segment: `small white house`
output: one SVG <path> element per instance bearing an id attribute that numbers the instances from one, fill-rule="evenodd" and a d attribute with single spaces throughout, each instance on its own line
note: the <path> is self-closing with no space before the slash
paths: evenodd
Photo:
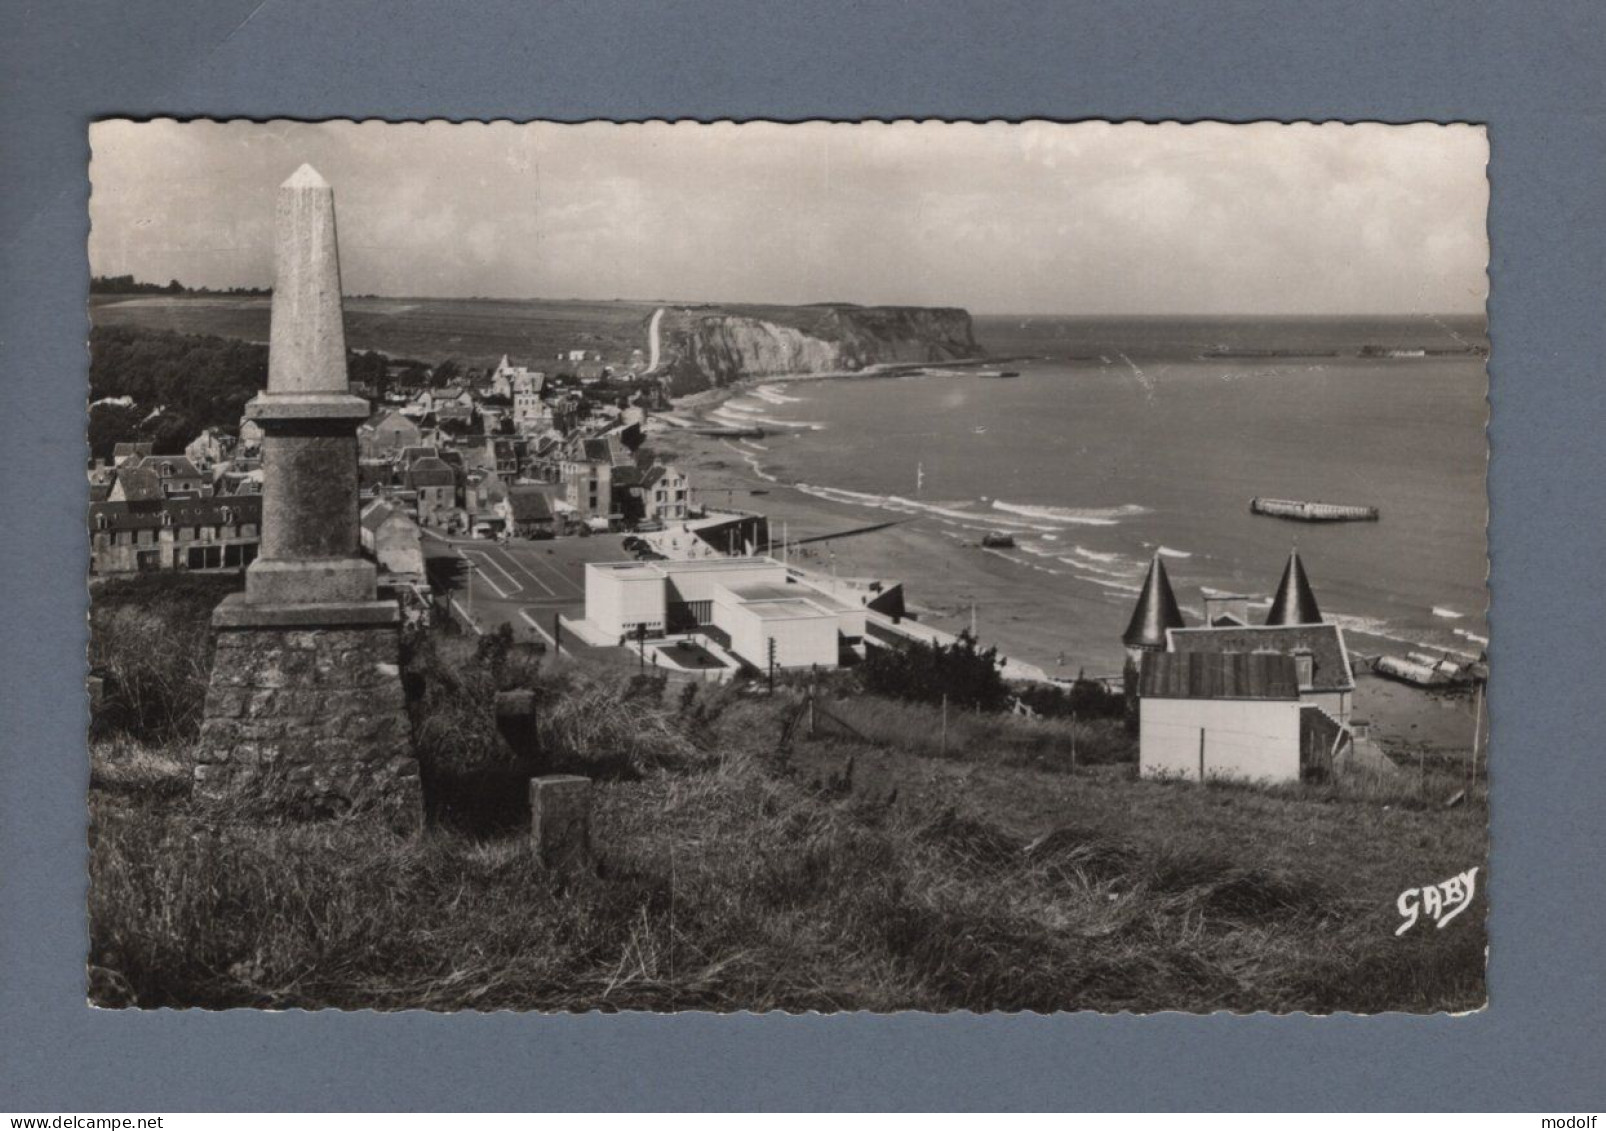
<path id="1" fill-rule="evenodd" d="M 1299 781 L 1301 773 L 1301 735 L 1303 711 L 1294 658 L 1281 654 L 1174 652 L 1144 654 L 1140 671 L 1140 772 L 1143 776 L 1203 780 L 1225 778 L 1271 782 Z"/>

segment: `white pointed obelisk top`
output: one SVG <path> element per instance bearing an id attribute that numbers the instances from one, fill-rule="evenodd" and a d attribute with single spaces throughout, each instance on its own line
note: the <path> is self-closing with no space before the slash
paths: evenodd
<path id="1" fill-rule="evenodd" d="M 272 304 L 268 390 L 269 394 L 348 393 L 346 365 L 339 263 L 332 187 L 309 165 L 303 164 L 278 189 L 276 208 L 276 274 Z"/>

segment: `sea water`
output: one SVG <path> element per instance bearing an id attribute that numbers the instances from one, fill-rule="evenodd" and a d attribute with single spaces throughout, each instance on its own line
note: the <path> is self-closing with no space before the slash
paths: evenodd
<path id="1" fill-rule="evenodd" d="M 892 514 L 963 544 L 995 530 L 1012 534 L 1016 548 L 1001 550 L 1041 592 L 1047 611 L 1059 597 L 1107 602 L 1114 625 L 1136 596 L 1151 556 L 1163 555 L 1181 604 L 1196 619 L 1207 593 L 1234 593 L 1269 598 L 1296 543 L 1328 619 L 1389 641 L 1475 657 L 1486 645 L 1486 368 L 1481 356 L 1359 358 L 1359 348 L 1453 348 L 1485 342 L 1481 320 L 1085 320 L 1035 319 L 978 320 L 978 336 L 995 356 L 1032 355 L 1003 365 L 1022 376 L 997 380 L 935 366 L 920 376 L 799 382 L 759 387 L 724 405 L 725 417 L 767 428 L 767 437 L 746 447 L 762 472 L 826 498 Z M 1256 495 L 1377 506 L 1382 519 L 1374 523 L 1305 524 L 1250 514 L 1249 502 Z M 1209 358 L 1223 350 L 1252 356 Z"/>

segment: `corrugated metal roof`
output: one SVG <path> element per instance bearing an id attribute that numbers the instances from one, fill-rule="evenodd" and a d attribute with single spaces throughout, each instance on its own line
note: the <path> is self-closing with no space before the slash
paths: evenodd
<path id="1" fill-rule="evenodd" d="M 1226 653 L 1175 652 L 1144 654 L 1140 673 L 1139 696 L 1145 698 L 1186 699 L 1238 699 L 1298 701 L 1299 689 L 1295 662 L 1291 656 L 1266 653 Z"/>
<path id="2" fill-rule="evenodd" d="M 1342 630 L 1333 624 L 1306 625 L 1217 627 L 1174 630 L 1168 633 L 1169 647 L 1175 652 L 1218 653 L 1275 653 L 1290 657 L 1298 653 L 1310 654 L 1313 662 L 1311 691 L 1351 691 L 1355 685 Z"/>

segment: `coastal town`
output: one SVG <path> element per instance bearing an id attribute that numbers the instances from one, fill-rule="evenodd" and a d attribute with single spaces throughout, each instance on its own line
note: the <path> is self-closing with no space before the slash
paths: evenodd
<path id="1" fill-rule="evenodd" d="M 676 408 L 647 360 L 656 348 L 657 313 L 649 324 L 652 342 L 615 360 L 581 347 L 521 365 L 506 355 L 485 367 L 387 365 L 382 390 L 360 382 L 350 387 L 372 410 L 355 430 L 361 548 L 377 567 L 379 588 L 422 628 L 439 618 L 475 635 L 500 631 L 543 652 L 683 679 L 724 681 L 748 674 L 851 667 L 877 648 L 954 644 L 956 635 L 922 623 L 896 577 L 841 577 L 791 560 L 831 534 L 791 540 L 761 512 L 732 507 L 730 490 L 698 499 L 691 475 L 658 453 L 655 438 L 680 429 L 723 438 L 744 433 Z M 1352 716 L 1354 668 L 1342 627 L 1324 622 L 1297 549 L 1272 596 L 1207 596 L 1202 626 L 1187 627 L 1160 554 L 1154 556 L 1123 636 L 1128 670 L 1093 677 L 1138 702 L 1139 769 L 1143 774 L 1290 781 L 1326 776 L 1357 760 L 1388 766 L 1366 720 Z M 151 442 L 121 442 L 89 471 L 92 578 L 165 571 L 243 573 L 257 559 L 262 536 L 263 428 L 247 414 L 235 430 L 207 427 L 179 452 L 155 452 Z M 1421 653 L 1375 658 L 1378 671 L 1425 688 L 1482 679 L 1481 668 Z M 1070 686 L 1076 681 L 1004 655 L 1000 667 L 1007 680 Z M 1006 535 L 986 535 L 978 546 L 1012 545 Z"/>
<path id="2" fill-rule="evenodd" d="M 1398 983 L 1356 973 L 1393 957 L 1393 896 L 1427 875 L 1460 875 L 1486 851 L 1485 628 L 1469 590 L 1411 579 L 1426 628 L 1365 617 L 1368 545 L 1411 544 L 1419 498 L 1304 466 L 1326 445 L 1314 397 L 1366 399 L 1403 369 L 1458 382 L 1484 359 L 1476 326 L 1444 319 L 1253 324 L 992 319 L 984 338 L 963 306 L 394 298 L 346 293 L 331 180 L 307 162 L 273 184 L 273 286 L 213 288 L 95 276 L 88 429 L 93 1000 L 108 1005 L 324 1005 L 446 1008 L 1431 1009 L 1474 1006 L 1483 999 L 1482 927 L 1437 940 L 1414 934 Z M 301 909 L 251 929 L 276 949 L 194 963 L 191 939 L 287 900 Z M 1294 452 L 1280 476 L 1234 465 L 1243 425 L 1272 429 L 1261 450 Z M 1258 369 L 1215 354 L 1223 340 L 1244 342 Z M 319 941 L 360 919 L 373 942 Z M 1314 975 L 1295 953 L 1331 955 Z"/>

